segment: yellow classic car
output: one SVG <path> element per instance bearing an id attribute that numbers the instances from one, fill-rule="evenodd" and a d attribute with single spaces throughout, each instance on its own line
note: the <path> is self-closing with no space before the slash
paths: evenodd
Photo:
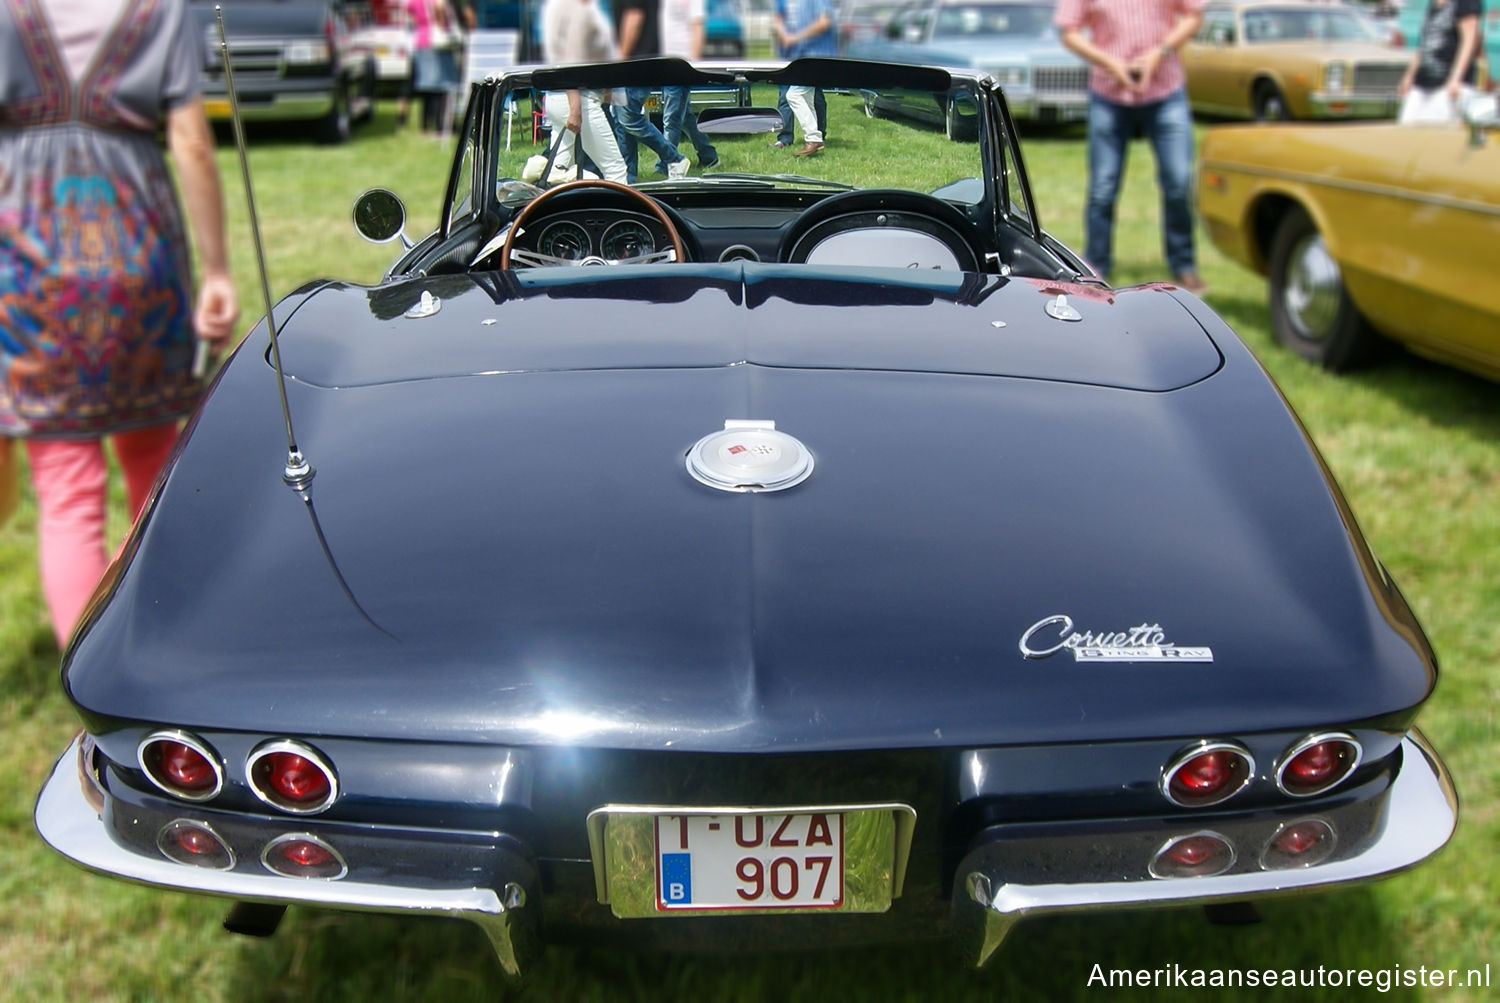
<path id="1" fill-rule="evenodd" d="M 1423 355 L 1500 381 L 1500 285 L 1494 268 L 1500 241 L 1500 123 L 1492 96 L 1471 103 L 1465 125 L 1423 127 L 1388 124 L 1223 126 L 1206 131 L 1199 151 L 1198 206 L 1208 236 L 1223 253 L 1268 278 L 1270 319 L 1277 341 L 1337 372 L 1373 360 L 1388 337 Z"/>
<path id="2" fill-rule="evenodd" d="M 1398 87 L 1411 55 L 1396 48 L 1365 14 L 1349 6 L 1315 2 L 1255 0 L 1241 3 L 1222 2 L 1206 5 L 1200 29 L 1181 51 L 1190 103 L 1196 112 L 1262 120 L 1393 117 L 1399 106 Z"/>

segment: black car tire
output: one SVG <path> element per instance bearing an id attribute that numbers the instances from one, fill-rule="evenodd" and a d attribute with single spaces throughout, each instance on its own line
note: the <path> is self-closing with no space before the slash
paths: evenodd
<path id="1" fill-rule="evenodd" d="M 360 90 L 360 99 L 361 111 L 358 117 L 360 123 L 373 121 L 376 109 L 377 88 L 378 84 L 375 63 L 371 60 L 366 62 L 365 69 L 362 75 Z"/>
<path id="2" fill-rule="evenodd" d="M 1280 88 L 1272 81 L 1263 79 L 1255 84 L 1252 91 L 1251 102 L 1253 116 L 1258 121 L 1290 121 L 1292 117 Z"/>
<path id="3" fill-rule="evenodd" d="M 867 118 L 878 119 L 886 117 L 884 112 L 877 107 L 875 96 L 867 92 L 863 97 L 864 110 Z"/>
<path id="4" fill-rule="evenodd" d="M 349 141 L 352 129 L 349 95 L 347 82 L 341 81 L 334 94 L 334 100 L 332 108 L 320 122 L 318 128 L 320 142 L 329 145 L 339 145 Z"/>
<path id="5" fill-rule="evenodd" d="M 1273 239 L 1269 257 L 1269 308 L 1273 331 L 1277 341 L 1307 359 L 1335 372 L 1357 368 L 1373 360 L 1382 342 L 1348 295 L 1338 262 L 1331 256 L 1313 220 L 1303 208 L 1295 207 L 1284 216 Z"/>

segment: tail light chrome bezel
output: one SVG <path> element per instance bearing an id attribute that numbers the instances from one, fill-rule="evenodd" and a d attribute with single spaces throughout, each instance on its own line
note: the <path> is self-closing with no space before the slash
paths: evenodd
<path id="1" fill-rule="evenodd" d="M 1244 789 L 1256 776 L 1256 764 L 1253 756 L 1245 746 L 1237 742 L 1222 740 L 1204 740 L 1178 753 L 1171 759 L 1162 772 L 1159 783 L 1159 791 L 1170 802 L 1179 807 L 1194 809 L 1219 805 Z M 1238 783 L 1227 787 L 1222 793 L 1211 799 L 1186 801 L 1173 794 L 1172 785 L 1178 773 L 1191 761 L 1201 756 L 1213 752 L 1227 752 L 1233 754 L 1242 764 L 1243 774 Z"/>
<path id="2" fill-rule="evenodd" d="M 307 832 L 288 832 L 274 838 L 265 845 L 260 856 L 261 863 L 268 871 L 281 877 L 308 880 L 336 881 L 347 875 L 349 870 L 347 862 L 342 853 L 325 840 Z M 338 872 L 331 874 L 306 874 L 290 873 L 275 866 L 271 862 L 273 853 L 286 844 L 294 841 L 310 843 L 327 852 L 338 867 Z"/>
<path id="3" fill-rule="evenodd" d="M 1212 830 L 1205 830 L 1174 837 L 1163 843 L 1153 855 L 1147 871 L 1153 878 L 1161 880 L 1187 879 L 1211 877 L 1223 874 L 1232 868 L 1238 860 L 1238 855 L 1232 842 L 1222 834 Z M 1225 851 L 1227 859 L 1215 869 L 1191 874 L 1172 874 L 1162 865 L 1163 860 L 1171 849 L 1188 840 L 1207 839 L 1211 840 Z"/>
<path id="4" fill-rule="evenodd" d="M 278 739 L 263 743 L 252 750 L 246 761 L 245 774 L 247 785 L 259 800 L 278 811 L 299 815 L 311 815 L 324 812 L 336 802 L 341 792 L 337 774 L 326 757 L 306 744 L 288 739 Z M 257 775 L 256 768 L 261 761 L 277 753 L 291 753 L 311 762 L 323 775 L 328 782 L 328 791 L 322 799 L 314 803 L 300 804 L 286 800 L 265 785 Z"/>
<path id="5" fill-rule="evenodd" d="M 163 825 L 158 831 L 156 838 L 157 848 L 165 858 L 177 864 L 200 867 L 211 870 L 232 870 L 237 862 L 233 849 L 220 833 L 204 820 L 189 818 L 177 818 Z M 225 861 L 220 864 L 212 864 L 205 860 L 190 856 L 179 856 L 170 849 L 172 836 L 176 829 L 185 826 L 203 831 L 215 841 Z"/>
<path id="6" fill-rule="evenodd" d="M 149 734 L 137 745 L 137 762 L 142 772 L 155 787 L 173 798 L 197 803 L 211 800 L 222 791 L 224 784 L 224 769 L 219 757 L 210 745 L 190 733 L 174 729 L 162 729 Z M 192 792 L 179 789 L 166 782 L 157 772 L 148 759 L 148 749 L 159 742 L 173 742 L 182 744 L 205 759 L 213 773 L 214 781 L 211 787 L 201 792 Z"/>
<path id="7" fill-rule="evenodd" d="M 1338 847 L 1338 835 L 1336 829 L 1324 818 L 1317 816 L 1307 816 L 1280 825 L 1264 843 L 1259 856 L 1259 864 L 1262 870 L 1270 871 L 1291 870 L 1313 867 L 1328 860 Z M 1321 846 L 1292 855 L 1277 847 L 1277 841 L 1289 831 L 1301 826 L 1318 826 L 1324 831 L 1320 840 Z"/>
<path id="8" fill-rule="evenodd" d="M 1294 744 L 1281 756 L 1276 765 L 1274 775 L 1278 790 L 1286 796 L 1298 799 L 1312 797 L 1328 792 L 1342 783 L 1356 771 L 1362 761 L 1363 753 L 1362 746 L 1351 733 L 1334 731 L 1309 734 Z M 1354 751 L 1344 770 L 1326 783 L 1312 790 L 1296 790 L 1289 788 L 1285 781 L 1285 772 L 1298 755 L 1320 744 L 1336 742 L 1349 746 Z"/>

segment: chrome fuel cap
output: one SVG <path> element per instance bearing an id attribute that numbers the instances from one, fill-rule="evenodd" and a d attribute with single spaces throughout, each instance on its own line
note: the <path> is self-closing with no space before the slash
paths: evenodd
<path id="1" fill-rule="evenodd" d="M 814 464 L 813 456 L 797 438 L 775 429 L 774 420 L 726 420 L 723 430 L 710 433 L 692 446 L 686 457 L 687 471 L 698 481 L 712 488 L 734 492 L 766 492 L 784 490 L 802 482 L 811 474 Z"/>

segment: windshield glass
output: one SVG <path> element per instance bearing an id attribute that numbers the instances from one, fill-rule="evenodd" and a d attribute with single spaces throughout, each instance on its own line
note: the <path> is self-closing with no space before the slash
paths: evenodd
<path id="1" fill-rule="evenodd" d="M 1379 32 L 1367 18 L 1354 11 L 1334 8 L 1306 9 L 1273 9 L 1247 10 L 1244 15 L 1244 38 L 1248 44 L 1297 41 L 1380 41 Z"/>
<path id="2" fill-rule="evenodd" d="M 1020 37 L 1036 37 L 1051 32 L 1054 9 L 1049 5 L 972 3 L 940 7 L 934 31 L 934 38 L 957 39 L 1011 36 Z"/>
<path id="3" fill-rule="evenodd" d="M 975 206 L 985 201 L 979 101 L 971 84 L 951 81 L 945 71 L 920 70 L 933 76 L 910 77 L 875 64 L 850 63 L 835 85 L 823 60 L 822 86 L 765 80 L 770 68 L 714 78 L 698 72 L 692 85 L 672 84 L 670 72 L 657 79 L 652 64 L 687 66 L 674 60 L 641 61 L 587 68 L 586 87 L 560 86 L 577 78 L 573 68 L 515 74 L 505 79 L 493 161 L 502 201 L 526 198 L 524 185 L 501 185 L 508 179 L 545 186 L 581 177 L 618 181 L 658 194 L 741 188 L 787 193 L 889 188 L 935 193 L 958 206 Z M 885 71 L 885 78 L 865 87 L 857 83 L 859 66 Z M 894 82 L 940 83 L 942 88 L 892 86 L 892 74 L 903 75 Z M 577 115 L 577 132 L 567 129 L 569 113 Z M 809 113 L 806 122 L 798 120 L 797 103 Z M 633 114 L 639 137 L 627 128 Z"/>

